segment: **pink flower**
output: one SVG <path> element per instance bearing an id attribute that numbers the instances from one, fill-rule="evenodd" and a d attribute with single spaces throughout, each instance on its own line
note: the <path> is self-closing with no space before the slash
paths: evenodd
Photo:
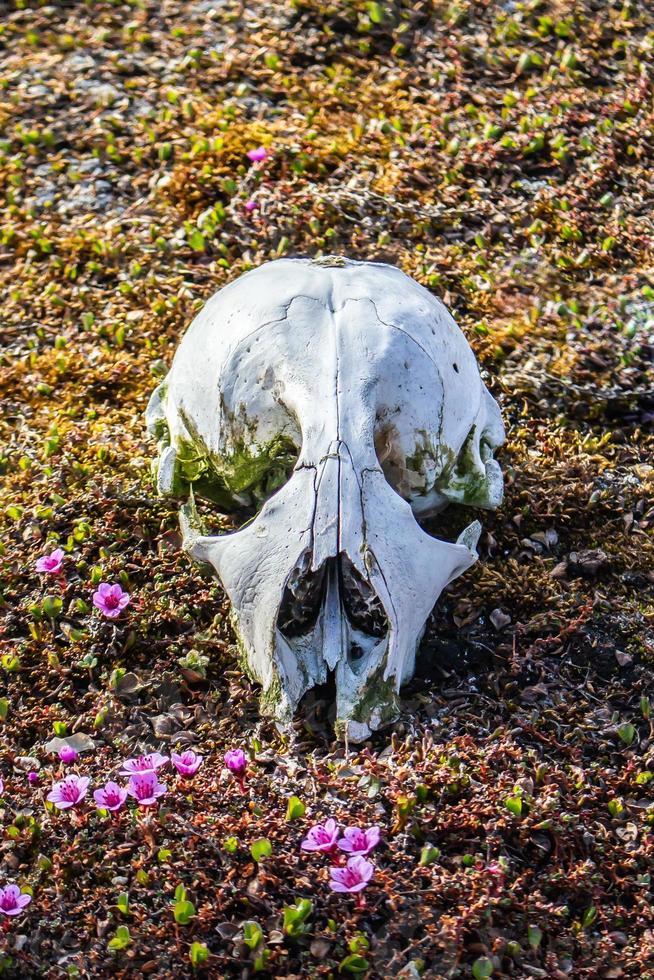
<path id="1" fill-rule="evenodd" d="M 189 749 L 180 754 L 171 753 L 171 760 L 179 773 L 183 776 L 190 776 L 194 775 L 201 765 L 203 760 L 203 756 L 197 755 L 194 751 Z"/>
<path id="2" fill-rule="evenodd" d="M 64 745 L 58 752 L 59 759 L 65 764 L 70 763 L 74 761 L 78 758 L 78 753 L 73 747 L 68 745 Z"/>
<path id="3" fill-rule="evenodd" d="M 35 566 L 37 572 L 47 574 L 58 574 L 61 570 L 64 556 L 64 552 L 61 548 L 57 548 L 49 554 L 45 555 L 38 559 Z"/>
<path id="4" fill-rule="evenodd" d="M 63 809 L 74 807 L 83 800 L 87 793 L 90 777 L 82 777 L 75 775 L 69 775 L 65 779 L 55 783 L 46 799 L 51 802 L 59 809 Z"/>
<path id="5" fill-rule="evenodd" d="M 331 889 L 336 892 L 356 893 L 362 891 L 367 885 L 373 876 L 374 872 L 374 865 L 362 856 L 358 855 L 349 859 L 345 868 L 335 867 L 330 868 L 331 881 L 329 883 Z"/>
<path id="6" fill-rule="evenodd" d="M 249 160 L 253 162 L 259 162 L 265 160 L 269 155 L 267 151 L 263 146 L 259 146 L 258 148 L 250 150 L 246 154 Z"/>
<path id="7" fill-rule="evenodd" d="M 324 825 L 316 825 L 309 830 L 306 837 L 301 844 L 301 849 L 313 852 L 319 851 L 324 852 L 331 852 L 336 849 L 339 832 L 338 824 L 331 818 L 326 821 Z"/>
<path id="8" fill-rule="evenodd" d="M 244 208 L 249 212 L 251 212 L 258 208 L 259 206 L 258 202 L 253 199 L 250 199 L 245 202 Z"/>
<path id="9" fill-rule="evenodd" d="M 113 812 L 120 810 L 125 803 L 127 796 L 127 790 L 121 787 L 116 783 L 112 781 L 108 781 L 102 789 L 94 791 L 93 795 L 97 807 Z"/>
<path id="10" fill-rule="evenodd" d="M 349 853 L 363 857 L 367 856 L 377 845 L 380 839 L 380 827 L 375 825 L 365 831 L 356 827 L 347 828 L 344 832 L 344 837 L 338 841 L 338 847 L 342 850 Z"/>
<path id="11" fill-rule="evenodd" d="M 157 752 L 148 754 L 129 759 L 124 761 L 120 774 L 127 775 L 131 775 L 143 773 L 153 773 L 161 767 L 167 764 L 169 760 L 168 756 L 163 755 Z"/>
<path id="12" fill-rule="evenodd" d="M 247 761 L 244 750 L 236 749 L 226 751 L 224 758 L 225 766 L 238 778 L 242 778 L 245 773 L 247 765 Z"/>
<path id="13" fill-rule="evenodd" d="M 21 892 L 21 889 L 16 885 L 12 884 L 0 889 L 0 913 L 7 916 L 14 916 L 19 915 L 32 899 L 31 895 Z"/>
<path id="14" fill-rule="evenodd" d="M 34 771 L 30 771 L 27 776 L 28 782 L 33 786 L 38 785 L 40 778 L 38 772 Z"/>
<path id="15" fill-rule="evenodd" d="M 147 806 L 154 805 L 159 797 L 164 795 L 167 791 L 167 787 L 163 784 L 159 783 L 156 772 L 150 771 L 134 773 L 130 778 L 127 789 L 127 793 L 136 799 L 137 803 L 141 806 Z"/>
<path id="16" fill-rule="evenodd" d="M 93 594 L 93 604 L 97 608 L 108 618 L 112 619 L 117 618 L 130 602 L 130 597 L 128 593 L 124 592 L 119 584 L 100 583 L 97 591 Z"/>

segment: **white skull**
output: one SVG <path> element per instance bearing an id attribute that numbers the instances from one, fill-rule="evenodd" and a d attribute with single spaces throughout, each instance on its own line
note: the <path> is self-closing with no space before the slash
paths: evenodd
<path id="1" fill-rule="evenodd" d="M 396 268 L 384 264 L 330 259 L 278 259 L 250 272 L 219 291 L 207 303 L 185 334 L 167 377 L 152 396 L 147 413 L 149 430 L 159 438 L 158 491 L 188 497 L 181 516 L 185 547 L 192 556 L 213 566 L 227 591 L 246 672 L 263 687 L 261 710 L 287 722 L 305 691 L 335 676 L 337 730 L 358 741 L 397 716 L 397 692 L 413 674 L 417 647 L 429 615 L 442 589 L 475 561 L 480 525 L 475 521 L 452 543 L 429 536 L 415 519 L 438 513 L 450 500 L 492 509 L 502 501 L 502 474 L 491 453 L 505 438 L 499 408 L 482 382 L 472 350 L 445 307 L 426 290 Z M 235 532 L 212 537 L 201 533 L 193 494 L 213 500 L 224 510 L 261 507 L 255 518 Z"/>

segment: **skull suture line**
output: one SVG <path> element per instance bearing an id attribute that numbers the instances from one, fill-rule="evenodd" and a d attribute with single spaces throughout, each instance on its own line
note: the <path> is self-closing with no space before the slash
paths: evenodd
<path id="1" fill-rule="evenodd" d="M 428 617 L 442 589 L 475 561 L 480 524 L 473 522 L 453 544 L 425 534 L 416 519 L 436 513 L 452 501 L 493 509 L 502 501 L 502 474 L 492 452 L 505 438 L 499 408 L 481 380 L 474 355 L 448 311 L 429 292 L 393 266 L 331 258 L 275 260 L 225 286 L 207 302 L 183 338 L 168 375 L 152 396 L 147 413 L 149 429 L 159 439 L 158 490 L 188 497 L 181 516 L 185 547 L 194 558 L 212 564 L 228 593 L 246 670 L 263 688 L 262 711 L 288 721 L 304 692 L 335 674 L 337 729 L 358 741 L 397 716 L 397 691 L 414 671 L 416 651 Z M 193 495 L 209 498 L 225 510 L 262 506 L 256 517 L 237 531 L 214 537 L 201 533 Z"/>

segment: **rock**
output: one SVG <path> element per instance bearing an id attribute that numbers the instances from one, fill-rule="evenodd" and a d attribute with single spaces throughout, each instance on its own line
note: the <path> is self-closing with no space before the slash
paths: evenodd
<path id="1" fill-rule="evenodd" d="M 568 558 L 568 568 L 574 574 L 580 575 L 584 577 L 594 577 L 598 572 L 606 567 L 609 562 L 608 556 L 600 549 L 590 549 L 577 552 L 571 552 Z"/>
<path id="2" fill-rule="evenodd" d="M 499 631 L 511 623 L 511 616 L 500 609 L 496 608 L 490 614 L 490 620 L 495 629 Z"/>
<path id="3" fill-rule="evenodd" d="M 80 732 L 69 736 L 63 737 L 55 737 L 45 744 L 45 752 L 56 754 L 65 746 L 73 748 L 76 752 L 80 753 L 94 751 L 96 748 L 96 744 L 92 738 L 86 734 Z"/>

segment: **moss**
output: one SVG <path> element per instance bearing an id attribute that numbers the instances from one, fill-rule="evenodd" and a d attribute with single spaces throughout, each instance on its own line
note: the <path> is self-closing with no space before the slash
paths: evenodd
<path id="1" fill-rule="evenodd" d="M 488 499 L 488 490 L 486 474 L 484 468 L 480 469 L 475 450 L 475 442 L 476 426 L 472 426 L 457 458 L 450 452 L 452 458 L 444 468 L 441 475 L 436 484 L 436 488 L 446 493 L 447 497 L 467 506 L 486 506 Z"/>
<path id="2" fill-rule="evenodd" d="M 283 691 L 280 679 L 276 671 L 271 682 L 262 692 L 259 701 L 261 715 L 278 717 L 279 712 L 279 706 L 283 701 Z"/>
<path id="3" fill-rule="evenodd" d="M 393 678 L 383 679 L 383 663 L 369 678 L 359 701 L 353 707 L 351 713 L 352 720 L 361 723 L 370 725 L 374 715 L 372 727 L 376 728 L 392 722 L 399 714 L 398 700 Z"/>

